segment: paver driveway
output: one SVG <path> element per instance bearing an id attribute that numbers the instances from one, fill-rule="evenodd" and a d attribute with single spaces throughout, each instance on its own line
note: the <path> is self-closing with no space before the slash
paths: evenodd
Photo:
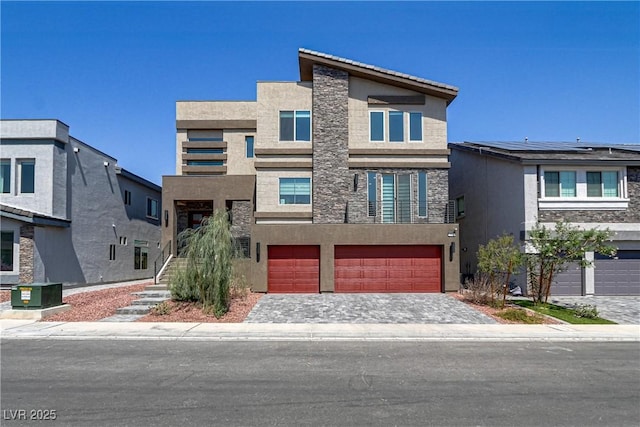
<path id="1" fill-rule="evenodd" d="M 258 302 L 246 319 L 246 323 L 407 323 L 430 324 L 495 324 L 495 320 L 473 309 L 452 297 L 442 294 L 266 294 Z"/>
<path id="2" fill-rule="evenodd" d="M 600 316 L 604 318 L 615 322 L 619 324 L 640 324 L 640 296 L 552 296 L 548 301 L 552 303 L 568 307 L 572 307 L 576 305 L 585 304 L 595 305 Z"/>

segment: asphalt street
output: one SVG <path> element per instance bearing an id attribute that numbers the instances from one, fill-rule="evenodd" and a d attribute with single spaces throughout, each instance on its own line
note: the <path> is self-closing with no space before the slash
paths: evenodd
<path id="1" fill-rule="evenodd" d="M 333 425 L 337 426 L 392 425 L 478 426 L 636 426 L 640 424 L 640 344 L 636 342 L 407 342 L 389 341 L 373 342 L 333 341 L 329 342 L 225 341 L 187 342 L 183 341 L 51 340 L 2 340 L 1 361 L 2 425 L 137 426 Z M 55 421 L 36 420 L 54 412 Z"/>

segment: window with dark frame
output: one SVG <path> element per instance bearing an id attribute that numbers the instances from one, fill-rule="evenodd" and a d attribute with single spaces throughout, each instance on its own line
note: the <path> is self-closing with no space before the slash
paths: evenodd
<path id="1" fill-rule="evenodd" d="M 116 259 L 116 245 L 114 244 L 110 244 L 109 247 L 109 260 L 112 261 Z"/>

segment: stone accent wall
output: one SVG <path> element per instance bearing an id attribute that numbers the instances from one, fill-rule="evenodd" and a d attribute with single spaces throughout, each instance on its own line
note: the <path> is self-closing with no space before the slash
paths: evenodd
<path id="1" fill-rule="evenodd" d="M 344 223 L 350 189 L 352 189 L 352 177 L 349 173 L 348 160 L 348 104 L 349 76 L 347 72 L 318 65 L 314 65 L 313 72 L 312 126 L 313 152 L 313 180 L 312 184 L 313 198 L 313 223 Z"/>
<path id="2" fill-rule="evenodd" d="M 240 237 L 250 237 L 250 229 L 252 209 L 252 205 L 250 201 L 233 201 L 232 204 L 231 217 L 232 221 L 231 228 L 232 235 L 237 238 Z"/>
<path id="3" fill-rule="evenodd" d="M 539 210 L 539 222 L 555 222 L 559 221 L 572 222 L 607 223 L 636 223 L 640 222 L 640 167 L 627 167 L 627 188 L 630 201 L 627 210 L 571 210 L 565 211 Z"/>
<path id="4" fill-rule="evenodd" d="M 33 283 L 34 279 L 34 225 L 24 225 L 20 227 L 19 252 L 19 283 L 24 284 Z"/>
<path id="5" fill-rule="evenodd" d="M 176 206 L 177 232 L 179 234 L 186 229 L 189 225 L 189 211 L 204 211 L 209 210 L 213 212 L 213 201 L 189 201 L 185 206 L 179 205 Z"/>
<path id="6" fill-rule="evenodd" d="M 412 223 L 425 223 L 440 224 L 445 223 L 445 215 L 448 198 L 448 169 L 429 169 L 425 170 L 417 169 L 351 169 L 349 172 L 350 180 L 348 212 L 348 223 L 382 223 L 382 207 L 379 199 L 376 208 L 376 217 L 368 216 L 368 183 L 367 176 L 368 172 L 376 172 L 377 198 L 381 198 L 382 174 L 410 174 L 412 190 Z M 418 217 L 418 172 L 427 172 L 427 217 Z M 354 192 L 354 175 L 358 175 L 358 186 Z"/>

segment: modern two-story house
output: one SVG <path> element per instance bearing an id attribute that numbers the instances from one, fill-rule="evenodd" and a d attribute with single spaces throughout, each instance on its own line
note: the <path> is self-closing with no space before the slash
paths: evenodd
<path id="1" fill-rule="evenodd" d="M 301 81 L 258 81 L 256 101 L 178 101 L 176 107 L 176 176 L 163 176 L 163 246 L 174 240 L 186 227 L 198 227 L 199 221 L 215 209 L 226 208 L 231 214 L 233 234 L 239 238 L 245 254 L 244 270 L 254 291 L 311 293 L 326 292 L 441 292 L 459 289 L 458 231 L 450 216 L 448 190 L 447 106 L 456 98 L 458 89 L 452 86 L 301 48 L 298 53 Z M 174 254 L 179 254 L 179 245 L 173 244 Z"/>
<path id="2" fill-rule="evenodd" d="M 0 278 L 3 285 L 38 282 L 62 282 L 66 284 L 90 284 L 153 277 L 153 262 L 160 252 L 160 237 L 161 188 L 150 182 L 118 166 L 116 159 L 71 136 L 67 125 L 57 120 L 1 120 L 0 125 L 0 163 L 1 267 Z"/>
<path id="3" fill-rule="evenodd" d="M 450 197 L 457 202 L 456 216 L 460 227 L 461 265 L 463 275 L 474 274 L 477 265 L 476 254 L 479 246 L 504 233 L 513 235 L 516 242 L 522 245 L 522 251 L 527 250 L 528 233 L 537 221 L 552 229 L 559 220 L 584 228 L 610 229 L 613 233 L 611 244 L 618 248 L 617 256 L 611 258 L 595 253 L 585 253 L 585 258 L 593 262 L 592 267 L 582 268 L 576 264 L 557 276 L 551 289 L 552 295 L 640 295 L 640 145 L 531 142 L 522 142 L 468 142 L 451 144 Z M 525 274 L 517 277 L 517 284 L 526 290 Z"/>

